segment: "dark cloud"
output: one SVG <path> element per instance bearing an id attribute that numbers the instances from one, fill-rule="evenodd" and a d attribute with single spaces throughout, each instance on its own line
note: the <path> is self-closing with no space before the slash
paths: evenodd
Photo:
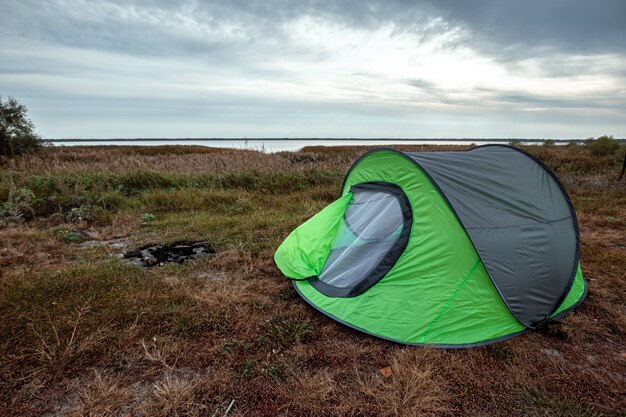
<path id="1" fill-rule="evenodd" d="M 279 42 L 285 38 L 283 23 L 305 16 L 320 18 L 356 28 L 373 28 L 392 22 L 398 31 L 418 31 L 422 37 L 454 27 L 466 29 L 461 42 L 489 51 L 492 55 L 516 58 L 554 52 L 581 53 L 623 52 L 626 48 L 626 2 L 621 0 L 604 0 L 598 3 L 584 0 L 520 1 L 485 0 L 478 2 L 458 0 L 418 1 L 403 0 L 337 1 L 238 0 L 215 2 L 186 1 L 182 2 L 150 0 L 101 2 L 97 1 L 67 2 L 62 0 L 42 2 L 30 0 L 16 2 L 5 0 L 0 21 L 0 33 L 43 39 L 72 46 L 98 48 L 138 54 L 173 55 L 197 54 L 236 55 L 238 46 L 243 49 L 258 43 Z M 438 25 L 431 25 L 436 18 Z"/>
<path id="2" fill-rule="evenodd" d="M 280 45 L 290 35 L 283 25 L 288 22 L 304 17 L 322 19 L 350 27 L 371 29 L 387 23 L 393 23 L 399 32 L 420 28 L 421 35 L 436 34 L 439 28 L 433 26 L 425 31 L 424 26 L 436 16 L 429 15 L 427 11 L 436 11 L 427 4 L 417 5 L 400 1 L 335 1 L 237 0 L 216 2 L 179 1 L 93 1 L 69 2 L 62 0 L 40 2 L 33 0 L 17 2 L 7 2 L 4 13 L 0 16 L 0 33 L 53 42 L 69 46 L 93 48 L 143 55 L 228 55 L 233 56 L 246 51 L 259 44 L 271 44 Z"/>
<path id="3" fill-rule="evenodd" d="M 475 44 L 482 44 L 490 49 L 503 48 L 500 53 L 517 57 L 534 54 L 539 50 L 546 50 L 580 54 L 622 52 L 626 49 L 626 2 L 619 0 L 605 0 L 598 2 L 583 0 L 558 0 L 544 1 L 538 0 L 516 1 L 486 0 L 479 2 L 456 0 L 439 0 L 436 4 L 443 17 L 466 27 L 476 36 Z"/>

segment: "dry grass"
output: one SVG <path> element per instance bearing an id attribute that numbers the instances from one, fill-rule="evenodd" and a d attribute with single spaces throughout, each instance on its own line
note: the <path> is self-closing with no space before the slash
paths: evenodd
<path id="1" fill-rule="evenodd" d="M 139 412 L 146 416 L 167 417 L 198 416 L 207 414 L 205 407 L 201 404 L 196 402 L 195 393 L 195 382 L 175 376 L 167 375 L 163 379 L 151 385 L 149 393 L 147 397 L 139 406 Z"/>
<path id="2" fill-rule="evenodd" d="M 65 373 L 72 364 L 77 362 L 94 349 L 104 339 L 103 335 L 106 331 L 105 327 L 86 332 L 79 328 L 83 316 L 86 310 L 86 305 L 76 312 L 76 317 L 70 322 L 67 331 L 61 332 L 49 317 L 47 321 L 50 329 L 38 330 L 32 323 L 28 326 L 37 339 L 35 345 L 28 354 L 34 364 L 32 371 L 25 376 L 26 380 L 44 383 L 54 380 Z"/>
<path id="3" fill-rule="evenodd" d="M 124 386 L 123 381 L 119 381 L 110 376 L 103 376 L 101 372 L 95 371 L 91 380 L 78 388 L 77 398 L 68 413 L 68 417 L 114 417 L 120 415 L 122 410 L 128 407 L 129 402 L 132 400 L 132 391 L 130 387 Z"/>
<path id="4" fill-rule="evenodd" d="M 29 212 L 23 223 L 0 229 L 0 406 L 0 415 L 187 416 L 223 415 L 234 399 L 229 416 L 390 415 L 485 415 L 578 416 L 619 415 L 626 407 L 626 310 L 626 182 L 616 182 L 621 164 L 620 155 L 596 156 L 584 147 L 534 147 L 527 148 L 555 170 L 572 196 L 581 224 L 583 270 L 591 288 L 587 301 L 551 332 L 531 333 L 493 346 L 457 351 L 403 347 L 353 331 L 308 308 L 274 266 L 271 258 L 280 241 L 295 227 L 337 196 L 344 173 L 366 147 L 315 148 L 269 155 L 251 151 L 209 150 L 200 147 L 78 148 L 47 149 L 39 156 L 26 156 L 0 168 L 0 202 L 8 201 L 9 194 L 24 189 L 33 199 L 20 202 L 11 213 Z M 107 239 L 119 238 L 131 247 L 149 243 L 187 239 L 208 240 L 218 248 L 217 255 L 185 264 L 146 270 L 120 263 Z M 403 146 L 404 150 L 452 150 L 447 147 Z M 74 241 L 72 232 L 84 235 L 87 242 Z M 385 378 L 380 369 L 392 371 Z"/>
<path id="5" fill-rule="evenodd" d="M 290 384 L 282 387 L 286 403 L 282 409 L 286 414 L 299 413 L 306 414 L 312 416 L 323 416 L 328 415 L 328 403 L 332 396 L 335 389 L 335 384 L 329 373 L 324 371 L 315 373 L 308 371 L 296 371 L 290 378 Z"/>
<path id="6" fill-rule="evenodd" d="M 374 405 L 376 415 L 385 416 L 409 416 L 422 415 L 426 416 L 447 414 L 452 410 L 446 404 L 450 394 L 448 384 L 444 377 L 434 366 L 435 361 L 432 356 L 414 349 L 395 355 L 389 367 L 382 368 L 387 372 L 359 376 L 359 386 L 370 404 Z"/>

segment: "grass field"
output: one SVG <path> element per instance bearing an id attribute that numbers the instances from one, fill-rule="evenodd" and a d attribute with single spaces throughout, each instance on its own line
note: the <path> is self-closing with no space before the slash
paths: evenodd
<path id="1" fill-rule="evenodd" d="M 291 230 L 339 196 L 342 179 L 351 164 L 367 147 L 312 148 L 276 154 L 198 147 L 170 146 L 162 147 L 54 147 L 0 166 L 0 416 L 223 416 L 230 406 L 229 416 L 325 416 L 329 415 L 396 416 L 431 415 L 506 416 L 623 416 L 626 409 L 626 180 L 616 181 L 625 149 L 609 156 L 597 156 L 584 146 L 525 146 L 555 171 L 572 197 L 581 227 L 582 267 L 590 288 L 586 302 L 556 325 L 487 347 L 459 350 L 406 347 L 358 333 L 321 315 L 303 302 L 273 264 L 272 253 Z M 123 248 L 180 240 L 208 240 L 217 250 L 217 254 L 191 262 L 148 269 L 126 264 L 117 255 Z M 462 146 L 402 146 L 403 150 L 463 150 Z"/>

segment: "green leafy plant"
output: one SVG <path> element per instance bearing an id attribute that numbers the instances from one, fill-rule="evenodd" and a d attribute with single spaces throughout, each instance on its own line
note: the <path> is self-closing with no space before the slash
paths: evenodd
<path id="1" fill-rule="evenodd" d="M 0 207 L 0 227 L 5 227 L 11 224 L 19 224 L 33 217 L 34 215 L 33 205 L 34 195 L 32 191 L 26 188 L 22 188 L 16 189 L 13 183 L 11 184 L 9 190 L 8 198 Z"/>
<path id="2" fill-rule="evenodd" d="M 156 220 L 156 218 L 153 214 L 147 213 L 142 213 L 139 220 L 140 223 L 148 223 L 152 222 Z"/>
<path id="3" fill-rule="evenodd" d="M 69 212 L 65 213 L 65 220 L 69 222 L 75 222 L 85 220 L 92 220 L 94 216 L 94 211 L 93 207 L 89 205 L 84 204 L 79 207 L 72 208 Z"/>
<path id="4" fill-rule="evenodd" d="M 79 232 L 65 229 L 65 228 L 60 227 L 53 229 L 54 233 L 65 241 L 69 243 L 77 243 L 81 242 L 85 239 L 85 235 Z"/>

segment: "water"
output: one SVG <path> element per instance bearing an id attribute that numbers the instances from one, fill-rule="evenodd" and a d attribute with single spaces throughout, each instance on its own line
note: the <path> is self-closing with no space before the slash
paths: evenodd
<path id="1" fill-rule="evenodd" d="M 76 146 L 115 145 L 134 146 L 183 145 L 195 145 L 236 149 L 246 149 L 257 150 L 270 153 L 284 151 L 296 151 L 306 146 L 340 146 L 345 145 L 358 146 L 363 145 L 370 146 L 411 145 L 418 145 L 425 144 L 438 145 L 507 144 L 511 139 L 396 139 L 274 139 L 145 139 L 136 140 L 130 139 L 100 140 L 87 140 L 75 139 L 67 140 L 59 139 L 51 141 L 54 146 Z M 538 142 L 542 140 L 522 140 L 523 143 L 532 142 Z"/>

